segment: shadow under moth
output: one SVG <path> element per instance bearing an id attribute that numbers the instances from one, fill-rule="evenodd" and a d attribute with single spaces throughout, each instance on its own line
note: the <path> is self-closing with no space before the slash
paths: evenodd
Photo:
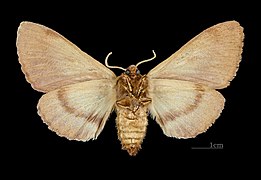
<path id="1" fill-rule="evenodd" d="M 33 89 L 45 93 L 40 99 L 37 106 L 38 113 L 49 128 L 60 136 L 65 137 L 70 140 L 87 141 L 97 138 L 103 129 L 113 109 L 117 112 L 116 125 L 119 139 L 122 145 L 122 149 L 127 151 L 131 156 L 135 156 L 140 149 L 145 136 L 148 123 L 148 113 L 158 123 L 166 136 L 178 138 L 192 138 L 205 131 L 215 122 L 224 107 L 225 98 L 216 90 L 227 87 L 236 74 L 241 58 L 244 37 L 243 28 L 235 21 L 229 21 L 217 24 L 201 32 L 168 58 L 143 76 L 138 69 L 138 65 L 151 60 L 155 57 L 155 52 L 153 58 L 142 61 L 136 65 L 131 65 L 126 69 L 121 67 L 108 65 L 109 53 L 105 60 L 106 67 L 84 52 L 60 34 L 51 29 L 39 24 L 23 21 L 18 28 L 16 45 L 20 64 L 27 81 L 31 84 Z M 118 68 L 124 71 L 118 78 L 109 68 Z"/>

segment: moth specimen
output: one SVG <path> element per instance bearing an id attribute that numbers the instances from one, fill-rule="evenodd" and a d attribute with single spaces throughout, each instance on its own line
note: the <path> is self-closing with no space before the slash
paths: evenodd
<path id="1" fill-rule="evenodd" d="M 216 89 L 226 88 L 234 77 L 240 63 L 244 37 L 243 29 L 237 21 L 227 21 L 213 26 L 205 30 L 195 37 L 164 61 L 151 70 L 145 75 L 141 75 L 137 66 L 152 59 L 142 61 L 136 65 L 132 65 L 125 69 L 117 66 L 109 66 L 107 61 L 110 54 L 106 57 L 106 67 L 84 52 L 57 32 L 42 25 L 30 22 L 22 22 L 18 28 L 16 45 L 20 64 L 27 80 L 35 90 L 45 93 L 40 99 L 37 107 L 38 113 L 49 128 L 60 136 L 65 137 L 71 140 L 86 141 L 97 138 L 103 129 L 110 114 L 114 109 L 117 113 L 116 124 L 119 139 L 122 145 L 122 149 L 127 150 L 130 156 L 135 156 L 139 150 L 146 133 L 148 122 L 147 115 L 151 115 L 161 127 L 166 136 L 180 138 L 192 138 L 206 131 L 215 121 L 219 116 L 224 106 L 225 99 Z M 118 78 L 109 68 L 119 68 L 125 71 Z"/>

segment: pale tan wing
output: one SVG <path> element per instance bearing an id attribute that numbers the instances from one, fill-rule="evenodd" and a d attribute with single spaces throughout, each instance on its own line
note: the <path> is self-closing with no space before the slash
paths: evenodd
<path id="1" fill-rule="evenodd" d="M 116 92 L 114 86 L 116 82 L 105 79 L 99 80 L 93 80 L 65 86 L 55 90 L 47 93 L 43 95 L 39 101 L 37 108 L 38 108 L 38 113 L 51 130 L 56 132 L 59 136 L 65 137 L 71 140 L 87 141 L 91 139 L 96 139 L 103 129 L 106 121 L 110 114 L 113 109 L 114 104 L 116 100 Z"/>
<path id="2" fill-rule="evenodd" d="M 199 134 L 206 131 L 215 121 L 219 116 L 221 112 L 224 107 L 224 102 L 225 100 L 221 94 L 215 90 L 207 87 L 203 85 L 187 81 L 173 80 L 151 79 L 149 82 L 149 95 L 152 99 L 152 103 L 149 107 L 150 112 L 162 129 L 165 135 L 172 137 L 181 138 L 190 138 L 194 137 Z"/>
<path id="3" fill-rule="evenodd" d="M 155 79 L 173 79 L 191 81 L 198 83 L 200 83 L 215 89 L 221 89 L 227 87 L 235 75 L 241 60 L 241 55 L 242 51 L 244 34 L 243 33 L 243 28 L 235 21 L 229 21 L 215 25 L 205 30 L 191 40 L 175 53 L 158 65 L 148 73 L 148 77 Z"/>
<path id="4" fill-rule="evenodd" d="M 82 51 L 76 46 L 61 35 L 53 30 L 42 25 L 30 22 L 22 22 L 18 28 L 17 37 L 17 42 L 16 42 L 19 59 L 20 64 L 28 82 L 31 83 L 32 87 L 37 90 L 43 92 L 49 92 L 62 86 L 90 80 L 107 79 L 116 78 L 113 72 L 87 54 Z"/>

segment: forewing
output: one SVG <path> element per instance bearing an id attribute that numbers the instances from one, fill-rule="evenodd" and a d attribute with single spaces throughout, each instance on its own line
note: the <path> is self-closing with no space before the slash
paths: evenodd
<path id="1" fill-rule="evenodd" d="M 62 87 L 53 91 L 47 93 L 43 95 L 39 101 L 37 108 L 38 108 L 38 113 L 51 130 L 56 132 L 59 135 L 67 138 L 73 140 L 87 141 L 91 139 L 96 139 L 101 132 L 104 127 L 105 123 L 113 109 L 114 104 L 116 100 L 116 92 L 114 86 L 116 82 L 112 81 L 101 79 L 103 80 L 95 80 L 83 82 Z"/>
<path id="2" fill-rule="evenodd" d="M 20 63 L 27 80 L 32 86 L 35 89 L 42 92 L 48 92 L 56 89 L 62 86 L 90 80 L 107 79 L 116 78 L 113 72 L 87 54 L 82 51 L 76 46 L 61 35 L 53 30 L 42 25 L 30 22 L 22 22 L 18 28 L 16 45 Z"/>
<path id="3" fill-rule="evenodd" d="M 149 81 L 149 96 L 152 100 L 149 110 L 151 114 L 156 120 L 162 129 L 165 135 L 172 137 L 181 138 L 190 138 L 194 137 L 199 134 L 206 131 L 215 121 L 219 116 L 221 112 L 224 107 L 224 102 L 225 100 L 221 94 L 215 90 L 202 85 L 187 81 L 175 80 L 168 80 L 154 79 Z"/>
<path id="4" fill-rule="evenodd" d="M 228 86 L 230 81 L 232 80 L 235 75 L 238 68 L 241 57 L 244 36 L 242 27 L 235 21 L 230 21 L 218 24 L 207 29 L 192 39 L 179 50 L 157 66 L 148 73 L 148 77 L 155 79 L 172 79 L 190 81 L 203 84 L 216 89 L 220 89 Z"/>

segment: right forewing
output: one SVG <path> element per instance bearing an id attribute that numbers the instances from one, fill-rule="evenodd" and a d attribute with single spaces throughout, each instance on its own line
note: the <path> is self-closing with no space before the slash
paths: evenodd
<path id="1" fill-rule="evenodd" d="M 114 73 L 103 65 L 87 54 L 82 51 L 76 46 L 61 35 L 53 30 L 42 25 L 30 22 L 22 22 L 18 28 L 17 37 L 17 42 L 16 42 L 19 59 L 20 64 L 28 82 L 31 83 L 32 87 L 37 90 L 43 92 L 47 92 L 54 90 L 63 86 L 76 83 L 90 80 L 105 79 L 111 79 L 115 78 Z"/>

